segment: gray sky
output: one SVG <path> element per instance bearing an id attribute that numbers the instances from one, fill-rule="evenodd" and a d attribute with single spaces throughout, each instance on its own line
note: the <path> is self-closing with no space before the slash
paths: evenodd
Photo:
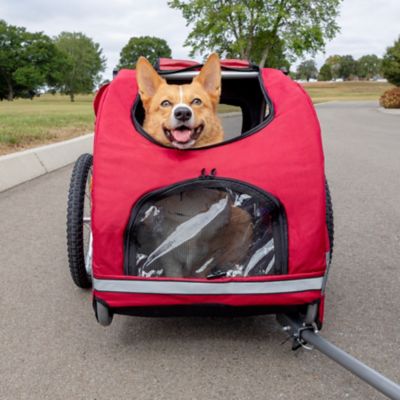
<path id="1" fill-rule="evenodd" d="M 174 58 L 187 58 L 189 50 L 183 47 L 183 43 L 189 31 L 179 11 L 169 9 L 166 0 L 69 0 L 65 1 L 51 0 L 0 0 L 0 18 L 6 20 L 7 23 L 26 27 L 30 31 L 43 31 L 52 37 L 63 31 L 81 31 L 100 44 L 107 59 L 107 69 L 104 76 L 110 78 L 113 67 L 118 63 L 119 53 L 130 37 L 148 35 L 164 38 L 170 44 Z M 338 21 L 342 31 L 327 45 L 325 54 L 318 54 L 316 60 L 319 66 L 327 56 L 334 54 L 350 54 L 357 58 L 363 55 L 372 53 L 382 56 L 387 46 L 391 45 L 400 34 L 400 0 L 344 0 Z"/>

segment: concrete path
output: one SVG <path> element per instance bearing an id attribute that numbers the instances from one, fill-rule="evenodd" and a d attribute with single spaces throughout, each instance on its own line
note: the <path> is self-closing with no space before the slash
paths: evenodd
<path id="1" fill-rule="evenodd" d="M 73 284 L 68 271 L 65 244 L 65 213 L 70 166 L 0 194 L 0 400 L 30 399 L 97 399 L 173 400 L 188 399 L 270 400 L 283 399 L 384 399 L 381 395 L 317 352 L 292 352 L 288 343 L 280 345 L 285 338 L 272 316 L 235 319 L 151 319 L 116 316 L 109 329 L 99 326 L 93 317 L 90 292 L 79 290 Z M 323 129 L 328 175 L 332 192 L 336 223 L 334 262 L 328 286 L 324 335 L 333 342 L 394 380 L 400 381 L 400 225 L 400 116 L 380 113 L 374 103 L 330 103 L 317 106 Z"/>

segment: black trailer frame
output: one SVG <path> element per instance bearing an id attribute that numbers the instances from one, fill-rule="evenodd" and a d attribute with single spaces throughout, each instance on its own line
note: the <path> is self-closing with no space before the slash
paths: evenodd
<path id="1" fill-rule="evenodd" d="M 389 398 L 395 400 L 400 400 L 400 385 L 394 382 L 342 350 L 321 336 L 315 324 L 310 324 L 303 322 L 298 316 L 294 315 L 278 314 L 277 319 L 282 326 L 284 331 L 288 333 L 293 340 L 292 350 L 296 350 L 301 347 L 311 349 L 309 345 L 318 350 L 351 372 Z"/>

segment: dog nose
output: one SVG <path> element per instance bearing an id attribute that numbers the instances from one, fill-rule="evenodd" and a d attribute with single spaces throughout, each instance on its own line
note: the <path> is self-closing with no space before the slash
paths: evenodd
<path id="1" fill-rule="evenodd" d="M 177 120 L 184 122 L 190 119 L 192 115 L 192 111 L 187 107 L 177 107 L 174 112 L 174 115 Z"/>

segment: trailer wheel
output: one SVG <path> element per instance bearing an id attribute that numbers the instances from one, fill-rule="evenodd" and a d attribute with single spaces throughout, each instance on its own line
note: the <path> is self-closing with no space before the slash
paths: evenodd
<path id="1" fill-rule="evenodd" d="M 111 323 L 113 319 L 113 315 L 110 311 L 108 307 L 98 301 L 95 302 L 96 308 L 96 317 L 98 322 L 103 326 L 109 326 Z"/>
<path id="2" fill-rule="evenodd" d="M 329 262 L 331 262 L 333 253 L 334 241 L 334 220 L 333 211 L 332 200 L 328 183 L 328 182 L 325 178 L 325 182 L 326 204 L 326 221 L 328 233 L 330 249 L 329 252 Z"/>
<path id="3" fill-rule="evenodd" d="M 72 279 L 77 286 L 81 288 L 89 288 L 92 286 L 91 273 L 92 238 L 90 221 L 91 213 L 91 191 L 92 169 L 92 155 L 88 154 L 82 154 L 75 163 L 71 178 L 68 196 L 67 219 L 67 244 L 69 267 Z"/>

